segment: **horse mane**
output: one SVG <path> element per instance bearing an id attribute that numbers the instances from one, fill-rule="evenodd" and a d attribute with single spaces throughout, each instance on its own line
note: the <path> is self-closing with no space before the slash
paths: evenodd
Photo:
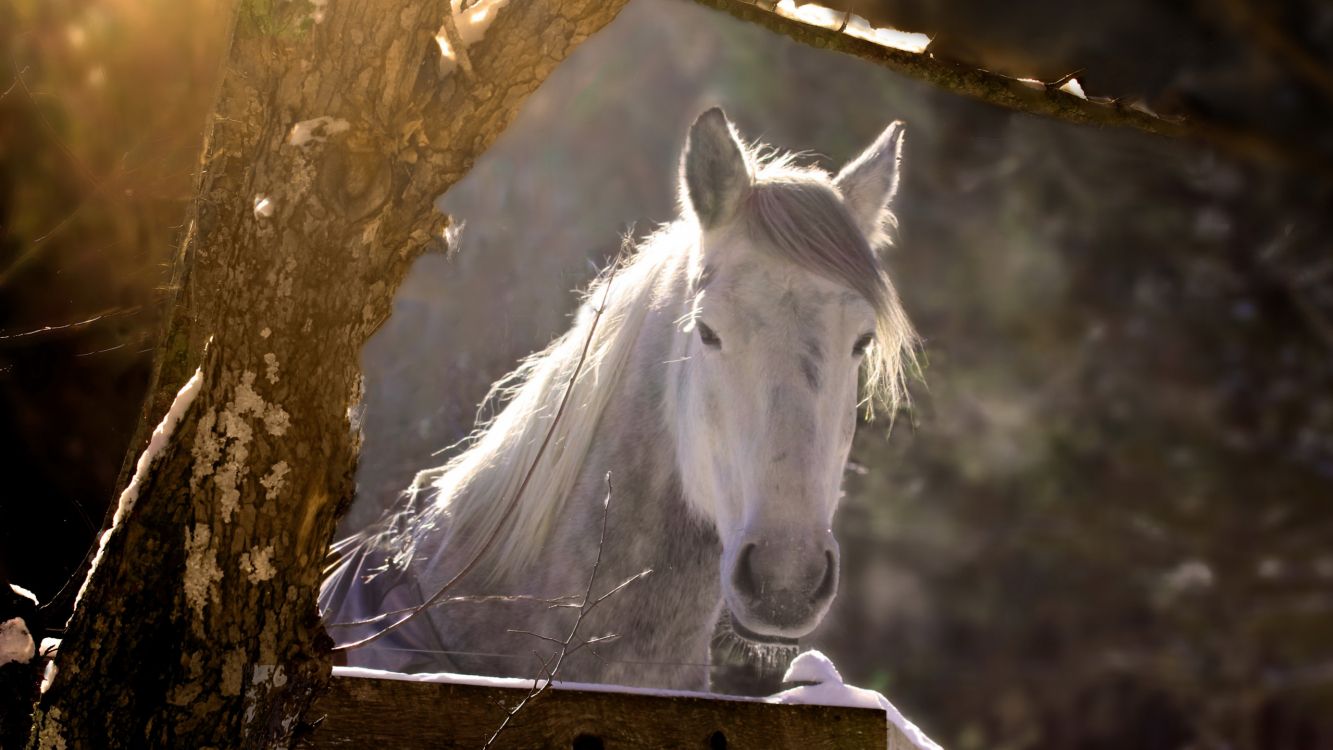
<path id="1" fill-rule="evenodd" d="M 689 273 L 688 256 L 697 244 L 698 224 L 686 215 L 649 236 L 626 258 L 602 272 L 586 291 L 572 328 L 493 385 L 483 405 L 500 408 L 492 419 L 479 423 L 462 452 L 442 466 L 420 472 L 407 492 L 412 497 L 427 491 L 432 512 L 444 515 L 447 535 L 443 546 L 462 553 L 456 560 L 478 559 L 477 571 L 487 577 L 530 564 L 558 519 L 578 479 L 604 412 L 630 362 L 644 320 L 673 273 Z M 863 294 L 877 312 L 876 342 L 866 355 L 866 404 L 882 403 L 894 411 L 906 400 L 905 371 L 915 363 L 916 335 L 881 264 L 849 215 L 827 171 L 794 165 L 795 154 L 761 151 L 753 147 L 746 150 L 757 182 L 743 208 L 754 232 L 770 241 L 759 244 L 815 273 L 823 274 Z M 531 467 L 532 476 L 512 513 L 508 510 Z M 551 427 L 567 386 L 572 388 L 565 411 Z M 571 386 L 570 381 L 586 346 L 586 359 Z M 549 430 L 551 440 L 541 454 Z"/>
<path id="2" fill-rule="evenodd" d="M 478 413 L 493 405 L 498 411 L 493 418 L 481 422 L 466 442 L 467 448 L 443 466 L 419 472 L 407 493 L 432 492 L 434 509 L 448 518 L 447 546 L 458 545 L 465 560 L 471 560 L 494 535 L 492 546 L 479 560 L 479 570 L 486 576 L 530 563 L 574 488 L 599 422 L 632 356 L 634 343 L 653 302 L 652 297 L 680 242 L 688 242 L 679 223 L 665 226 L 643 241 L 628 257 L 602 271 L 586 291 L 572 327 L 544 349 L 525 358 L 516 369 L 493 384 Z M 517 507 L 505 517 L 531 466 L 531 478 Z M 572 389 L 558 423 L 551 427 L 567 389 Z M 584 362 L 571 384 L 580 359 Z M 499 533 L 502 522 L 510 527 Z M 540 450 L 551 432 L 545 451 Z"/>

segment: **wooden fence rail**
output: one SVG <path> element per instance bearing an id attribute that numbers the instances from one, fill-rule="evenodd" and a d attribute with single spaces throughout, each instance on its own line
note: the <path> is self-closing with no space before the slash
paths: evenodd
<path id="1" fill-rule="evenodd" d="M 602 750 L 677 748 L 707 750 L 755 748 L 759 750 L 815 750 L 821 748 L 864 748 L 876 750 L 906 750 L 913 745 L 886 723 L 884 713 L 875 709 L 771 704 L 758 701 L 698 695 L 680 696 L 560 688 L 546 691 L 521 710 L 492 746 L 497 749 Z M 306 748 L 370 748 L 374 750 L 481 749 L 512 707 L 528 693 L 528 687 L 406 681 L 334 675 L 331 688 L 310 713 L 318 724 L 305 741 Z"/>

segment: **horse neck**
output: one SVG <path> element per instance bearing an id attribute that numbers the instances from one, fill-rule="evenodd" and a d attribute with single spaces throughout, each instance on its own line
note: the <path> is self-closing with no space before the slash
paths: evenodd
<path id="1" fill-rule="evenodd" d="M 649 567 L 655 572 L 618 596 L 619 603 L 608 602 L 611 619 L 630 617 L 639 622 L 651 622 L 656 635 L 632 647 L 648 649 L 638 655 L 650 659 L 705 659 L 719 601 L 718 574 L 720 547 L 712 525 L 696 517 L 683 495 L 676 455 L 676 442 L 666 413 L 669 381 L 675 371 L 669 361 L 678 358 L 677 322 L 685 310 L 683 274 L 665 267 L 655 304 L 637 338 L 630 367 L 620 382 L 601 422 L 564 521 L 547 541 L 543 564 L 586 572 L 606 513 L 607 527 L 596 589 L 603 590 Z M 608 472 L 611 483 L 609 509 L 603 507 Z"/>
<path id="2" fill-rule="evenodd" d="M 689 539 L 708 544 L 712 532 L 689 511 L 680 480 L 670 393 L 681 346 L 678 321 L 688 309 L 684 274 L 680 267 L 669 265 L 663 268 L 653 307 L 637 337 L 630 367 L 618 384 L 609 409 L 604 413 L 583 478 L 600 482 L 610 473 L 612 502 L 621 512 L 611 514 L 607 535 L 624 527 L 625 537 L 634 539 L 636 548 L 646 551 L 654 540 L 663 543 L 659 554 L 673 556 L 671 532 L 684 532 Z M 605 491 L 586 493 L 599 514 Z"/>

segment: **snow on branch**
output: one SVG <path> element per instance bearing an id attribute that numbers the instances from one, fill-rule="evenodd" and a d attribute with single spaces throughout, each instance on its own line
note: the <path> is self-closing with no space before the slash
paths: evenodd
<path id="1" fill-rule="evenodd" d="M 696 2 L 813 47 L 833 50 L 872 62 L 947 91 L 1005 108 L 1078 124 L 1129 129 L 1167 137 L 1194 139 L 1241 158 L 1270 162 L 1300 169 L 1333 173 L 1333 164 L 1294 145 L 1260 134 L 1197 118 L 1186 119 L 1161 116 L 1140 100 L 1088 95 L 1073 74 L 1051 82 L 1003 75 L 934 56 L 929 50 L 929 37 L 886 28 L 876 28 L 857 15 L 811 3 L 782 0 L 778 3 L 744 0 L 694 0 Z"/>
<path id="2" fill-rule="evenodd" d="M 99 564 L 106 546 L 113 533 L 125 520 L 136 504 L 140 490 L 148 475 L 150 468 L 168 444 L 175 429 L 201 389 L 203 375 L 201 366 L 178 393 L 167 412 L 153 432 L 147 446 L 138 459 L 133 477 L 119 497 L 111 525 L 100 536 L 97 549 L 83 583 L 76 596 L 74 605 L 76 610 Z"/>

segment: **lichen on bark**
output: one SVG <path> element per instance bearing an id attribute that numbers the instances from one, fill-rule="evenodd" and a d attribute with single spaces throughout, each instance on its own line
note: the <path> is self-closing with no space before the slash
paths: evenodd
<path id="1" fill-rule="evenodd" d="M 434 39 L 447 3 L 375 1 L 321 6 L 322 22 L 307 24 L 309 4 L 246 2 L 238 13 L 181 253 L 144 422 L 155 425 L 188 375 L 200 368 L 202 389 L 146 476 L 133 509 L 110 536 L 58 655 L 58 676 L 38 707 L 32 747 L 289 747 L 307 705 L 327 680 L 330 655 L 314 604 L 322 562 L 340 511 L 350 502 L 358 436 L 350 421 L 360 382 L 361 345 L 388 318 L 395 289 L 416 257 L 441 240 L 448 220 L 434 210 L 435 199 L 457 181 L 514 116 L 520 103 L 571 49 L 614 17 L 624 1 L 513 2 L 499 12 L 485 39 L 469 48 L 476 78 L 439 74 Z"/>

